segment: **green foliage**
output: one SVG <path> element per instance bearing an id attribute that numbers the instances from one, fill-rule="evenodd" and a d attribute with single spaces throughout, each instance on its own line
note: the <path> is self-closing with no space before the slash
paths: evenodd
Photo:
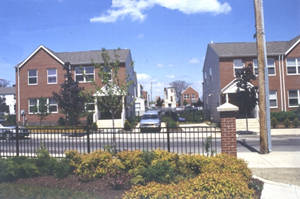
<path id="1" fill-rule="evenodd" d="M 85 112 L 85 106 L 86 98 L 82 93 L 83 88 L 80 88 L 77 82 L 73 80 L 72 76 L 70 63 L 67 62 L 63 67 L 66 72 L 66 76 L 65 74 L 66 79 L 62 85 L 61 86 L 61 90 L 57 93 L 53 92 L 53 96 L 55 100 L 56 100 L 61 111 L 65 114 L 66 122 L 67 125 L 76 125 L 79 123 L 79 119 Z"/>
<path id="2" fill-rule="evenodd" d="M 100 197 L 92 194 L 88 193 L 65 189 L 51 188 L 41 187 L 33 185 L 14 184 L 12 183 L 1 183 L 0 186 L 0 198 L 7 199 L 51 199 L 55 198 L 56 199 L 65 199 L 69 198 L 76 199 L 95 199 Z"/>
<path id="3" fill-rule="evenodd" d="M 198 123 L 203 122 L 203 111 L 201 110 L 186 110 L 182 112 L 181 111 L 180 116 L 186 119 L 186 122 Z"/>
<path id="4" fill-rule="evenodd" d="M 37 152 L 37 157 L 35 162 L 37 167 L 38 167 L 41 175 L 50 175 L 54 174 L 53 168 L 54 169 L 56 165 L 56 160 L 55 158 L 51 158 L 49 153 L 47 149 L 45 147 L 41 147 Z"/>
<path id="5" fill-rule="evenodd" d="M 128 120 L 126 120 L 124 126 L 124 130 L 127 130 L 128 131 L 132 129 L 132 125 L 131 124 Z"/>
<path id="6" fill-rule="evenodd" d="M 274 128 L 276 128 L 278 124 L 278 119 L 277 121 L 276 117 L 272 117 L 271 122 L 271 126 Z"/>
<path id="7" fill-rule="evenodd" d="M 66 124 L 66 122 L 64 118 L 62 117 L 61 116 L 58 120 L 58 125 L 61 126 L 65 126 Z"/>
<path id="8" fill-rule="evenodd" d="M 299 119 L 297 117 L 293 119 L 295 120 L 292 121 L 293 126 L 297 128 L 300 124 Z"/>
<path id="9" fill-rule="evenodd" d="M 247 67 L 245 67 L 239 71 L 241 72 L 237 74 L 237 84 L 236 84 L 238 88 L 237 93 L 237 97 L 239 100 L 237 101 L 239 108 L 239 112 L 245 116 L 250 115 L 250 114 L 255 107 L 257 103 L 258 99 L 257 98 L 257 90 L 254 86 L 250 85 L 256 78 L 254 74 L 253 73 L 253 69 L 251 64 Z"/>
<path id="10" fill-rule="evenodd" d="M 283 123 L 286 128 L 290 127 L 291 123 L 289 119 L 287 118 L 286 118 Z"/>
<path id="11" fill-rule="evenodd" d="M 72 167 L 70 166 L 70 162 L 66 159 L 62 159 L 57 161 L 54 167 L 54 172 L 53 172 L 55 177 L 58 178 L 64 178 L 68 176 L 68 175 L 72 173 Z"/>
<path id="12" fill-rule="evenodd" d="M 158 97 L 156 101 L 156 106 L 158 107 L 162 107 L 162 106 L 164 102 L 164 100 L 159 97 Z"/>

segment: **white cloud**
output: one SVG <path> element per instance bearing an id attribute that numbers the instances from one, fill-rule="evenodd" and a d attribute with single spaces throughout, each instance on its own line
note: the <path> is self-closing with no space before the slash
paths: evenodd
<path id="1" fill-rule="evenodd" d="M 156 66 L 160 68 L 164 67 L 164 65 L 159 63 L 156 65 Z"/>
<path id="2" fill-rule="evenodd" d="M 137 76 L 138 81 L 150 80 L 151 78 L 151 76 L 145 73 L 138 73 Z"/>
<path id="3" fill-rule="evenodd" d="M 199 64 L 200 62 L 201 61 L 197 58 L 191 58 L 189 61 L 190 64 Z"/>
<path id="4" fill-rule="evenodd" d="M 141 33 L 137 35 L 137 38 L 140 39 L 144 38 L 144 34 Z"/>
<path id="5" fill-rule="evenodd" d="M 90 19 L 90 22 L 95 22 L 110 23 L 115 22 L 119 19 L 123 19 L 125 17 L 130 17 L 134 21 L 143 21 L 146 17 L 144 11 L 153 7 L 154 6 L 160 6 L 169 9 L 173 10 L 177 10 L 185 14 L 192 14 L 208 12 L 215 14 L 227 13 L 231 11 L 231 6 L 226 2 L 222 3 L 217 0 L 112 0 L 112 4 L 111 9 L 107 10 L 107 12 L 98 17 L 94 17 Z"/>
<path id="6" fill-rule="evenodd" d="M 166 77 L 170 79 L 174 79 L 175 77 L 175 75 L 171 74 L 170 75 L 166 75 Z"/>

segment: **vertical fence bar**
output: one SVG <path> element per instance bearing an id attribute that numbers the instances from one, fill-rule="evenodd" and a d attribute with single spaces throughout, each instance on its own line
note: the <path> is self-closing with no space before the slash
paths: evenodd
<path id="1" fill-rule="evenodd" d="M 87 127 L 87 152 L 90 153 L 90 134 L 89 127 Z"/>
<path id="2" fill-rule="evenodd" d="M 169 128 L 167 128 L 167 144 L 168 152 L 170 152 L 170 137 Z"/>
<path id="3" fill-rule="evenodd" d="M 19 154 L 19 127 L 20 126 L 16 125 L 16 155 L 18 158 Z"/>

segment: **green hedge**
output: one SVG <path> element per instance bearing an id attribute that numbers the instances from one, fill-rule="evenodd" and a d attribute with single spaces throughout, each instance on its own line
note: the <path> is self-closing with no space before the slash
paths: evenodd
<path id="1" fill-rule="evenodd" d="M 284 125 L 284 127 L 288 128 L 289 127 L 297 127 L 299 126 L 300 114 L 300 108 L 297 108 L 297 109 L 293 111 L 283 112 L 284 111 L 278 112 L 271 112 L 271 123 L 273 128 L 276 128 L 279 124 Z"/>

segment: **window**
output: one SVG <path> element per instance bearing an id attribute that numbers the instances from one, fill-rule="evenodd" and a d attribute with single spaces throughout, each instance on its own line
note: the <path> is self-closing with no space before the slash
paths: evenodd
<path id="1" fill-rule="evenodd" d="M 34 70 L 28 70 L 28 85 L 37 85 L 38 83 L 38 74 L 37 70 L 33 69 Z"/>
<path id="2" fill-rule="evenodd" d="M 233 61 L 234 75 L 236 77 L 244 67 L 244 64 L 241 59 L 234 59 Z"/>
<path id="3" fill-rule="evenodd" d="M 106 80 L 107 81 L 111 81 L 112 79 L 112 68 L 107 66 L 105 66 L 104 68 L 103 66 L 104 77 Z"/>
<path id="4" fill-rule="evenodd" d="M 38 100 L 36 99 L 29 99 L 29 111 L 27 111 L 31 114 L 38 112 L 39 112 L 38 107 Z"/>
<path id="5" fill-rule="evenodd" d="M 94 81 L 94 66 L 87 66 L 85 67 L 75 67 L 75 80 L 78 82 L 90 82 Z"/>
<path id="6" fill-rule="evenodd" d="M 56 84 L 57 82 L 57 70 L 55 69 L 48 69 L 47 72 L 47 76 L 48 84 Z"/>
<path id="7" fill-rule="evenodd" d="M 90 112 L 94 112 L 95 110 L 95 104 L 91 102 L 92 103 L 86 103 L 85 106 L 86 111 Z"/>
<path id="8" fill-rule="evenodd" d="M 184 94 L 184 99 L 189 99 L 189 94 Z"/>
<path id="9" fill-rule="evenodd" d="M 267 61 L 268 71 L 268 75 L 276 75 L 275 64 L 275 62 L 273 58 L 268 58 Z M 257 75 L 258 75 L 258 63 L 257 59 L 255 59 L 253 60 L 253 64 L 254 74 Z"/>
<path id="10" fill-rule="evenodd" d="M 287 70 L 287 74 L 300 74 L 300 58 L 287 58 L 287 64 L 286 62 Z"/>
<path id="11" fill-rule="evenodd" d="M 270 108 L 277 108 L 277 91 L 272 90 L 270 91 L 269 92 L 269 96 Z"/>
<path id="12" fill-rule="evenodd" d="M 58 105 L 55 99 L 54 98 L 50 98 L 48 99 L 49 105 L 49 110 L 47 110 L 51 113 L 58 113 Z"/>
<path id="13" fill-rule="evenodd" d="M 289 90 L 288 93 L 289 103 L 289 107 L 296 107 L 300 105 L 300 90 Z"/>
<path id="14" fill-rule="evenodd" d="M 33 99 L 29 99 L 29 108 L 28 113 L 30 114 L 39 113 L 39 99 L 35 98 L 31 98 Z M 53 98 L 47 98 L 47 103 L 46 101 L 47 107 L 47 112 L 50 113 L 58 113 L 58 105 L 55 99 Z"/>

